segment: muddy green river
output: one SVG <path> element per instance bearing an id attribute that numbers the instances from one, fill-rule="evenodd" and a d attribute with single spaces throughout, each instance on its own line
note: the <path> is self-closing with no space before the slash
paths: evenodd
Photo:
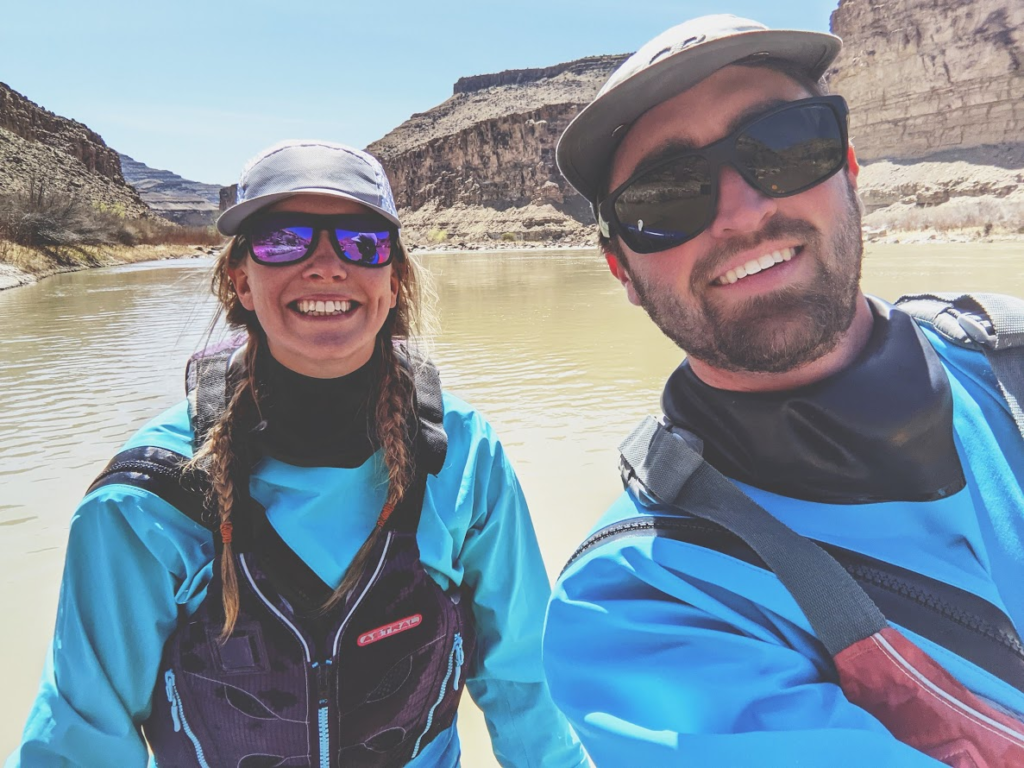
<path id="1" fill-rule="evenodd" d="M 0 292 L 0 563 L 0 604 L 5 628 L 0 635 L 0 761 L 15 747 L 33 696 L 52 629 L 69 518 L 87 485 L 134 429 L 183 397 L 183 369 L 188 356 L 203 342 L 214 304 L 206 295 L 209 261 L 180 260 L 89 271 L 48 278 L 37 285 Z M 439 295 L 440 332 L 434 350 L 445 387 L 473 404 L 494 424 L 512 458 L 529 501 L 549 573 L 554 575 L 619 490 L 616 444 L 642 415 L 657 412 L 661 386 L 682 356 L 625 297 L 623 291 L 592 251 L 425 255 L 419 258 L 434 275 Z M 865 259 L 866 290 L 887 300 L 912 291 L 997 291 L 1024 296 L 1024 244 L 870 246 Z M 495 767 L 482 718 L 471 703 L 463 707 L 460 723 L 467 767 Z"/>

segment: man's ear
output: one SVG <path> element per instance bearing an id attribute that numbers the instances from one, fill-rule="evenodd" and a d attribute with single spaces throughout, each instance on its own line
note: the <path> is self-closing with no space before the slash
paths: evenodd
<path id="1" fill-rule="evenodd" d="M 610 270 L 614 277 L 620 281 L 626 290 L 628 300 L 633 304 L 637 306 L 641 306 L 640 300 L 637 294 L 631 277 L 625 266 L 614 253 L 607 251 L 605 254 L 606 261 Z"/>
<path id="2" fill-rule="evenodd" d="M 851 184 L 855 191 L 857 188 L 857 180 L 860 169 L 859 163 L 856 156 L 854 147 L 851 142 L 848 147 L 847 166 L 847 173 Z"/>
<path id="3" fill-rule="evenodd" d="M 245 309 L 253 312 L 255 308 L 252 291 L 245 266 L 246 262 L 244 260 L 236 266 L 228 268 L 228 276 L 234 288 L 240 302 Z"/>

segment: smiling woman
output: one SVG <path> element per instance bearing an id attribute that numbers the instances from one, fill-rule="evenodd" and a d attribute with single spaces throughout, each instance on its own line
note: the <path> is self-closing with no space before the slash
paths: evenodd
<path id="1" fill-rule="evenodd" d="M 467 687 L 486 716 L 495 750 L 505 765 L 585 766 L 580 746 L 550 700 L 540 666 L 540 630 L 549 587 L 523 496 L 500 443 L 487 423 L 464 402 L 441 392 L 437 371 L 415 348 L 419 299 L 416 267 L 403 247 L 388 180 L 376 159 L 350 147 L 319 142 L 286 142 L 260 153 L 243 171 L 238 203 L 217 222 L 230 241 L 216 263 L 213 286 L 229 325 L 245 332 L 232 342 L 197 354 L 188 365 L 189 398 L 136 433 L 91 487 L 72 523 L 52 654 L 20 748 L 8 765 L 144 766 L 150 751 L 158 764 L 181 766 L 457 766 L 461 752 L 454 722 L 462 689 Z"/>

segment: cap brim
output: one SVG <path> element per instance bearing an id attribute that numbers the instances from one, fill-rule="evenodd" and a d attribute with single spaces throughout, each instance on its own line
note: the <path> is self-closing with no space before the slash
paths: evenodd
<path id="1" fill-rule="evenodd" d="M 596 200 L 615 149 L 626 133 L 625 129 L 650 109 L 690 88 L 725 66 L 753 56 L 790 61 L 802 67 L 812 78 L 819 78 L 838 54 L 842 44 L 839 38 L 829 34 L 796 30 L 754 30 L 702 43 L 670 56 L 638 72 L 599 96 L 572 121 L 559 140 L 556 150 L 556 161 L 560 171 L 573 187 L 592 203 Z"/>
<path id="2" fill-rule="evenodd" d="M 396 216 L 380 207 L 339 191 L 316 188 L 306 188 L 265 195 L 244 201 L 228 209 L 217 220 L 216 225 L 220 233 L 226 236 L 232 236 L 238 233 L 243 222 L 252 215 L 278 202 L 297 195 L 308 194 L 350 200 L 378 213 L 397 227 L 401 227 L 401 223 Z"/>

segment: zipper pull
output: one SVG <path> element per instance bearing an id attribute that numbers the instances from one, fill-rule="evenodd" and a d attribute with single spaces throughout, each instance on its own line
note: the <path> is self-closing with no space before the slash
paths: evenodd
<path id="1" fill-rule="evenodd" d="M 453 684 L 453 690 L 458 690 L 461 676 L 461 671 L 464 661 L 463 641 L 460 633 L 455 633 L 454 640 L 453 651 L 456 663 Z"/>
<path id="2" fill-rule="evenodd" d="M 178 710 L 176 693 L 175 688 L 175 678 L 173 670 L 168 669 L 165 675 L 165 685 L 167 698 L 170 704 L 173 725 L 173 729 L 176 733 L 181 731 L 181 725 Z"/>
<path id="3" fill-rule="evenodd" d="M 329 679 L 330 667 L 332 663 L 332 659 L 327 659 L 322 664 L 314 663 L 313 667 L 317 669 L 318 685 L 319 702 L 321 706 L 328 704 L 329 686 Z"/>

